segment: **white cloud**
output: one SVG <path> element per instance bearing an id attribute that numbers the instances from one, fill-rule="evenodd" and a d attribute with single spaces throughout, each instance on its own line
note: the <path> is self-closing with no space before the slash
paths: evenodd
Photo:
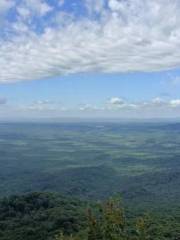
<path id="1" fill-rule="evenodd" d="M 116 97 L 112 97 L 108 102 L 109 104 L 116 105 L 124 105 L 125 103 L 125 102 L 122 98 Z"/>
<path id="2" fill-rule="evenodd" d="M 10 103 L 6 104 L 7 100 L 3 98 L 0 99 L 0 118 L 4 118 L 9 117 L 9 118 L 20 117 L 32 118 L 33 117 L 37 118 L 69 117 L 102 117 L 135 118 L 159 118 L 180 117 L 180 99 L 163 100 L 159 101 L 158 97 L 150 100 L 137 102 L 135 101 L 123 100 L 123 104 L 120 100 L 118 105 L 117 97 L 112 97 L 108 102 L 92 104 L 91 103 L 80 105 L 79 104 L 72 106 L 63 105 L 62 103 L 48 100 L 41 100 L 35 101 L 31 103 L 27 103 L 23 105 L 14 104 Z M 113 99 L 113 101 L 109 101 Z"/>
<path id="3" fill-rule="evenodd" d="M 104 109 L 111 110 L 129 110 L 138 108 L 138 104 L 132 102 L 132 103 L 121 98 L 117 97 L 113 97 L 111 98 L 110 98 L 106 104 L 106 108 Z"/>
<path id="4" fill-rule="evenodd" d="M 0 3 L 0 16 L 2 14 L 6 14 L 7 11 L 14 6 L 14 1 L 12 0 L 1 0 Z"/>
<path id="5" fill-rule="evenodd" d="M 146 105 L 149 105 L 153 107 L 162 107 L 167 105 L 167 101 L 159 97 L 155 97 L 157 98 L 154 98 L 149 102 L 146 103 Z"/>
<path id="6" fill-rule="evenodd" d="M 25 6 L 19 6 L 16 8 L 19 15 L 20 16 L 25 19 L 26 19 L 31 16 L 31 12 L 30 9 Z"/>
<path id="7" fill-rule="evenodd" d="M 82 17 L 74 21 L 70 21 L 65 25 L 53 28 L 47 24 L 43 34 L 37 34 L 24 25 L 25 23 L 21 20 L 23 24 L 19 23 L 13 27 L 19 33 L 9 41 L 0 40 L 0 83 L 15 82 L 21 80 L 31 80 L 83 72 L 118 72 L 141 71 L 156 71 L 180 67 L 180 0 L 143 0 L 131 0 L 125 1 L 109 0 L 109 8 L 103 7 L 104 1 L 92 9 L 92 4 L 93 0 L 88 0 L 88 7 L 93 11 L 98 11 L 100 17 L 96 20 L 90 18 Z M 35 0 L 26 0 L 22 7 L 27 7 L 41 16 L 43 16 L 53 9 L 48 5 L 45 1 Z M 25 17 L 29 14 L 27 10 L 20 9 L 21 15 Z"/>
<path id="8" fill-rule="evenodd" d="M 43 111 L 54 111 L 58 109 L 59 107 L 59 105 L 49 100 L 37 100 L 39 101 L 35 101 L 29 104 L 19 106 L 18 109 L 22 110 L 23 111 L 38 111 L 36 112 Z"/>
<path id="9" fill-rule="evenodd" d="M 174 107 L 177 108 L 175 107 L 180 107 L 180 99 L 174 99 L 176 100 L 171 100 L 170 102 L 170 106 Z"/>
<path id="10" fill-rule="evenodd" d="M 93 111 L 98 109 L 90 104 L 86 104 L 82 106 L 78 109 L 81 111 Z"/>
<path id="11" fill-rule="evenodd" d="M 116 0 L 109 0 L 109 6 L 112 11 L 119 11 L 124 9 L 125 2 Z"/>
<path id="12" fill-rule="evenodd" d="M 28 10 L 32 10 L 30 11 L 34 14 L 38 14 L 39 16 L 43 16 L 47 14 L 48 12 L 52 10 L 52 7 L 49 5 L 43 0 L 26 0 L 22 1 L 22 6 Z"/>
<path id="13" fill-rule="evenodd" d="M 134 101 L 135 102 L 125 101 L 124 99 L 116 97 L 113 97 L 107 102 L 106 106 L 108 107 L 106 109 L 112 110 L 113 109 L 117 110 L 121 110 L 125 109 L 142 111 L 146 110 L 149 111 L 160 110 L 160 112 L 163 108 L 165 110 L 169 109 L 176 108 L 180 107 L 180 99 L 176 99 L 166 100 L 159 97 L 154 98 L 148 101 L 142 101 L 138 102 Z"/>
<path id="14" fill-rule="evenodd" d="M 152 103 L 156 104 L 160 104 L 164 102 L 161 98 L 157 97 L 152 99 Z"/>
<path id="15" fill-rule="evenodd" d="M 97 13 L 101 13 L 101 15 L 104 11 L 105 1 L 103 0 L 97 0 L 99 1 L 95 0 L 85 0 L 86 7 L 90 15 L 93 15 L 95 12 L 95 14 Z"/>

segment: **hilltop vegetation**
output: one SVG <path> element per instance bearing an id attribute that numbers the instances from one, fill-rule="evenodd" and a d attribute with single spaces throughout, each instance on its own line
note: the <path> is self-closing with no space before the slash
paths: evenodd
<path id="1" fill-rule="evenodd" d="M 62 196 L 57 194 L 47 193 L 32 193 L 27 195 L 17 196 L 13 196 L 1 199 L 0 204 L 0 239 L 3 240 L 82 240 L 153 240 L 177 240 L 180 236 L 180 216 L 177 211 L 175 215 L 170 217 L 165 214 L 162 215 L 157 212 L 154 214 L 141 213 L 135 214 L 132 210 L 124 211 L 122 205 L 118 197 L 101 203 L 79 201 L 79 200 Z"/>
<path id="2" fill-rule="evenodd" d="M 66 234 L 70 234 L 78 231 L 84 227 L 85 223 L 85 213 L 86 203 L 75 199 L 69 198 L 54 194 L 48 193 L 31 193 L 31 194 L 19 196 L 12 196 L 7 198 L 3 198 L 0 202 L 0 240 L 41 240 L 50 239 L 56 234 L 60 231 L 62 231 Z"/>

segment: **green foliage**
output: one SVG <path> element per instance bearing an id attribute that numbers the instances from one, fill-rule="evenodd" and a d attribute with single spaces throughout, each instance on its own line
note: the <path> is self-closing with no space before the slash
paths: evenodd
<path id="1" fill-rule="evenodd" d="M 92 210 L 89 210 L 88 219 L 89 226 L 88 233 L 88 240 L 93 240 L 97 239 L 101 240 L 117 240 L 124 237 L 126 234 L 126 226 L 124 213 L 122 209 L 119 205 L 119 201 L 110 200 L 103 205 L 100 206 L 99 209 L 98 215 L 94 216 L 93 215 L 91 211 Z"/>
<path id="2" fill-rule="evenodd" d="M 152 237 L 151 227 L 151 223 L 149 217 L 147 216 L 143 217 L 141 217 L 137 219 L 136 227 L 136 231 L 138 240 L 150 240 L 152 239 L 155 237 L 153 236 L 153 238 Z M 156 234 L 155 238 L 156 236 L 157 238 L 158 233 L 156 231 L 155 236 Z"/>
<path id="3" fill-rule="evenodd" d="M 108 240 L 113 240 L 126 239 L 126 232 L 125 219 L 124 214 L 122 208 L 120 208 L 118 202 L 111 200 L 104 204 L 96 206 L 95 209 L 88 209 L 87 218 L 87 228 L 83 237 L 78 234 L 77 235 L 73 237 L 69 237 L 65 236 L 61 233 L 60 235 L 55 237 L 55 240 L 71 240 L 69 239 L 76 240 Z"/>
<path id="4" fill-rule="evenodd" d="M 158 222 L 156 218 L 152 218 L 146 214 L 134 220 L 126 218 L 124 211 L 118 199 L 111 199 L 103 204 L 99 204 L 96 208 L 88 209 L 87 219 L 88 225 L 84 235 L 79 237 L 79 233 L 73 237 L 72 235 L 69 237 L 62 234 L 56 237 L 55 240 L 115 240 L 172 240 L 176 240 L 180 238 L 180 224 L 179 222 L 178 233 L 174 238 L 169 231 L 169 234 L 167 234 L 166 229 L 167 226 L 163 226 L 162 221 Z"/>
<path id="5" fill-rule="evenodd" d="M 152 214 L 150 215 L 138 213 L 138 216 L 135 216 L 135 211 L 128 212 L 129 210 L 125 212 L 118 197 L 102 203 L 84 202 L 77 200 L 79 199 L 68 198 L 57 194 L 47 193 L 32 193 L 26 195 L 3 198 L 0 202 L 0 239 L 3 240 L 177 240 L 180 236 L 180 217 L 171 213 L 167 215 L 165 214 L 161 218 L 157 213 L 156 215 Z"/>
<path id="6" fill-rule="evenodd" d="M 49 239 L 60 230 L 67 234 L 77 232 L 84 226 L 85 222 L 85 216 L 84 211 L 86 204 L 78 200 L 61 196 L 56 194 L 42 193 L 34 193 L 21 196 L 12 196 L 8 198 L 5 198 L 0 201 L 0 240 L 42 240 Z"/>

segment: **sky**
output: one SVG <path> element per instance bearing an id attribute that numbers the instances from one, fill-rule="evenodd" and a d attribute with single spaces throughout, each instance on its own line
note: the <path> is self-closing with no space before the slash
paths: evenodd
<path id="1" fill-rule="evenodd" d="M 0 7 L 0 120 L 32 119 L 89 118 L 118 118 L 128 119 L 180 118 L 180 17 L 180 0 L 174 0 L 62 0 L 0 0 Z"/>

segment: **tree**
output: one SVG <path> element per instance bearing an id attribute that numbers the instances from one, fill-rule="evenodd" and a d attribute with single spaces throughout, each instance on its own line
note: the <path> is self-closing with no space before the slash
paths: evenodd
<path id="1" fill-rule="evenodd" d="M 149 216 L 145 215 L 144 217 L 140 217 L 137 219 L 135 224 L 133 224 L 129 221 L 126 220 L 123 208 L 122 209 L 121 202 L 117 199 L 111 199 L 103 204 L 98 204 L 96 207 L 88 209 L 87 214 L 87 228 L 84 235 L 80 237 L 79 234 L 74 237 L 67 237 L 61 234 L 54 240 L 158 240 L 162 239 L 158 230 L 158 229 L 154 228 L 151 220 Z"/>

